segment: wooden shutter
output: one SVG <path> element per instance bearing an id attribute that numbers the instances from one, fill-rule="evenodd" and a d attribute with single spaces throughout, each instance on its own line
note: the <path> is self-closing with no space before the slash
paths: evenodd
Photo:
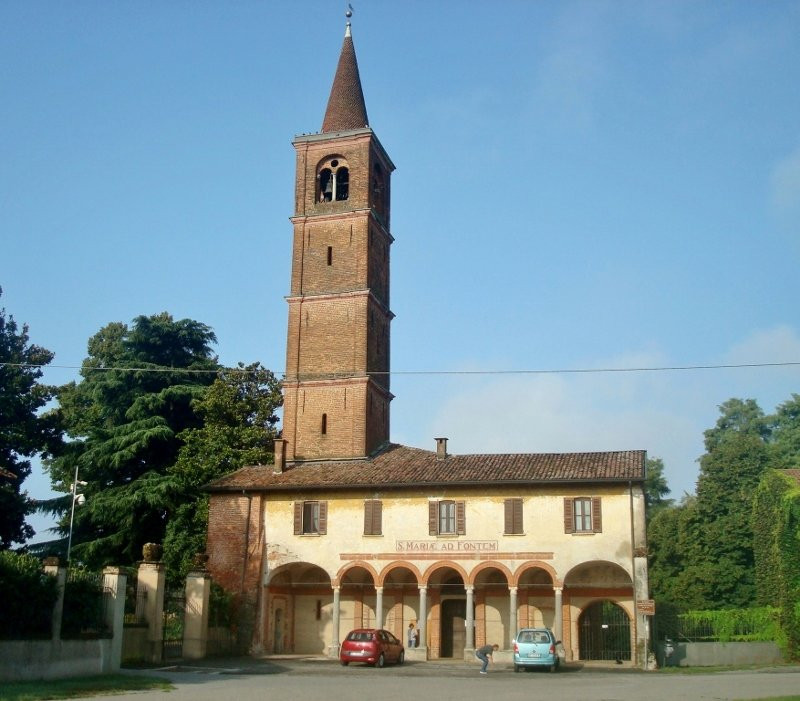
<path id="1" fill-rule="evenodd" d="M 459 535 L 465 535 L 466 531 L 465 514 L 465 501 L 457 501 L 456 504 L 456 533 Z"/>
<path id="2" fill-rule="evenodd" d="M 327 534 L 327 516 L 328 514 L 327 501 L 319 501 L 319 534 Z"/>
<path id="3" fill-rule="evenodd" d="M 573 533 L 575 528 L 574 523 L 574 502 L 572 498 L 564 498 L 564 533 Z"/>
<path id="4" fill-rule="evenodd" d="M 303 506 L 303 502 L 294 502 L 294 535 L 302 534 L 302 524 Z"/>
<path id="5" fill-rule="evenodd" d="M 592 528 L 593 532 L 598 533 L 602 532 L 602 522 L 601 501 L 601 497 L 592 497 L 591 501 L 592 509 Z"/>
<path id="6" fill-rule="evenodd" d="M 508 534 L 519 534 L 523 533 L 523 506 L 521 498 L 505 499 L 504 505 L 505 527 L 504 533 Z"/>
<path id="7" fill-rule="evenodd" d="M 429 535 L 438 535 L 438 502 L 434 501 L 429 501 Z"/>
<path id="8" fill-rule="evenodd" d="M 365 500 L 364 521 L 364 535 L 382 535 L 382 502 L 379 500 Z"/>

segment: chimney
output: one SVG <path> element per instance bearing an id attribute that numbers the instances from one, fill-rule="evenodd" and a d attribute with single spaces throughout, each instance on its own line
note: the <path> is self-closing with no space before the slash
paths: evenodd
<path id="1" fill-rule="evenodd" d="M 286 447 L 287 441 L 281 438 L 276 438 L 274 442 L 274 473 L 281 473 L 285 471 L 286 463 Z"/>
<path id="2" fill-rule="evenodd" d="M 437 460 L 442 460 L 446 459 L 447 455 L 447 438 L 443 438 L 435 438 L 437 446 Z"/>

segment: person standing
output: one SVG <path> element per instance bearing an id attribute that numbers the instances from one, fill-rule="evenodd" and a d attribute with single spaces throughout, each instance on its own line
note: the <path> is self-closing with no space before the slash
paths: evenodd
<path id="1" fill-rule="evenodd" d="M 482 663 L 480 674 L 487 674 L 487 668 L 490 661 L 493 663 L 493 652 L 499 649 L 499 644 L 494 644 L 492 645 L 486 645 L 476 650 L 475 655 Z"/>
<path id="2" fill-rule="evenodd" d="M 408 647 L 413 649 L 414 645 L 416 637 L 416 631 L 414 622 L 410 622 L 408 629 L 408 637 L 407 635 L 408 643 Z"/>

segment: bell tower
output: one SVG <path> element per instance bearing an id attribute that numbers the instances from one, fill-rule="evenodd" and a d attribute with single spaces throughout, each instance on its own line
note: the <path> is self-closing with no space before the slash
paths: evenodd
<path id="1" fill-rule="evenodd" d="M 287 461 L 364 459 L 389 442 L 390 376 L 390 324 L 393 317 L 389 304 L 390 216 L 390 179 L 394 166 L 368 123 L 367 115 L 349 20 L 320 133 L 295 136 L 296 163 L 293 253 L 288 322 L 283 428 Z"/>

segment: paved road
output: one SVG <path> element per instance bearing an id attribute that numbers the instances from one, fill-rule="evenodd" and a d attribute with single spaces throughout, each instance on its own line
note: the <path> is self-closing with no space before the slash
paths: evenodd
<path id="1" fill-rule="evenodd" d="M 301 698 L 322 698 L 336 701 L 368 699 L 372 701 L 404 701 L 429 698 L 432 693 L 438 701 L 531 701 L 535 699 L 557 699 L 561 701 L 667 701 L 759 699 L 777 696 L 800 695 L 800 667 L 780 667 L 757 670 L 702 674 L 646 673 L 637 670 L 570 665 L 555 674 L 542 671 L 515 674 L 511 668 L 496 665 L 486 677 L 478 674 L 479 666 L 462 663 L 407 663 L 402 666 L 379 669 L 356 665 L 345 668 L 332 661 L 275 658 L 268 660 L 240 659 L 171 667 L 132 672 L 169 678 L 177 688 L 169 694 L 168 701 L 282 701 Z M 136 701 L 166 701 L 163 692 L 136 692 Z M 120 701 L 120 696 L 94 698 Z"/>

